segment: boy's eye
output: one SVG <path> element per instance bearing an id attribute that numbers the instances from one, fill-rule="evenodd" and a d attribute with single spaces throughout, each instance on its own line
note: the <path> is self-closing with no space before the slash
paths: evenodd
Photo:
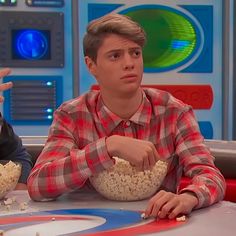
<path id="1" fill-rule="evenodd" d="M 141 51 L 139 50 L 135 50 L 132 52 L 133 56 L 138 57 L 141 55 Z"/>
<path id="2" fill-rule="evenodd" d="M 109 56 L 111 58 L 109 59 L 115 60 L 119 58 L 120 56 L 120 54 L 118 53 L 114 53 Z"/>

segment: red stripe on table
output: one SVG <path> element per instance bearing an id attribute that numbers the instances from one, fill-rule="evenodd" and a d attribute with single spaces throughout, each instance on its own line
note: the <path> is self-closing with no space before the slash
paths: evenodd
<path id="1" fill-rule="evenodd" d="M 73 216 L 67 215 L 69 216 L 59 215 L 54 215 L 36 216 L 27 216 L 23 215 L 25 216 L 21 216 L 15 217 L 11 216 L 8 218 L 1 218 L 0 221 L 0 225 L 9 224 L 19 223 L 26 222 L 47 221 L 60 220 L 93 220 L 90 218 L 83 217 L 77 216 Z"/>
<path id="2" fill-rule="evenodd" d="M 121 236 L 119 235 L 126 236 L 134 236 L 142 234 L 146 234 L 151 233 L 158 232 L 175 228 L 182 225 L 186 223 L 188 221 L 183 222 L 179 222 L 174 219 L 173 220 L 165 219 L 161 219 L 159 220 L 150 222 L 150 223 L 140 225 L 136 225 L 126 228 L 117 229 L 106 231 L 99 232 L 95 233 L 85 234 L 81 234 L 84 236 L 108 236 L 112 235 L 113 236 Z"/>

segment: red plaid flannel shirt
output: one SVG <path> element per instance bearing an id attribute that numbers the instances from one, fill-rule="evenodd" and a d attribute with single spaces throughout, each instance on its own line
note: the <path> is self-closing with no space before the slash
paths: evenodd
<path id="1" fill-rule="evenodd" d="M 109 110 L 103 103 L 99 91 L 91 91 L 77 98 L 64 103 L 55 111 L 47 142 L 32 171 L 28 180 L 28 190 L 32 199 L 37 200 L 43 200 L 56 198 L 63 194 L 79 188 L 83 187 L 90 176 L 94 173 L 111 167 L 114 163 L 107 151 L 105 138 L 115 134 L 150 141 L 156 146 L 157 151 L 163 160 L 168 160 L 169 166 L 167 175 L 162 185 L 162 189 L 173 192 L 178 192 L 178 187 L 180 179 L 183 174 L 191 178 L 191 183 L 184 189 L 180 192 L 189 191 L 194 192 L 198 198 L 198 208 L 210 205 L 224 198 L 225 189 L 225 181 L 221 173 L 214 165 L 214 159 L 205 145 L 196 120 L 191 107 L 174 98 L 169 93 L 155 89 L 145 88 L 143 91 L 143 101 L 137 112 L 130 118 L 128 123 L 120 118 Z"/>

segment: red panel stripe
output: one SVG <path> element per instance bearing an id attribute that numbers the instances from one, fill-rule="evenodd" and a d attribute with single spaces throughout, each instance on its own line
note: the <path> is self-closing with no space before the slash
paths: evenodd
<path id="1" fill-rule="evenodd" d="M 146 84 L 141 86 L 144 87 L 154 88 L 166 91 L 170 93 L 177 98 L 185 103 L 190 105 L 195 109 L 210 109 L 213 103 L 213 91 L 210 85 L 160 85 Z M 96 90 L 100 89 L 98 85 L 92 85 L 91 88 L 92 90 Z"/>

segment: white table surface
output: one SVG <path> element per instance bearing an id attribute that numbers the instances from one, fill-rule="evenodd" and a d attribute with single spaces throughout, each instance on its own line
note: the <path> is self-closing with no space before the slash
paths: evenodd
<path id="1" fill-rule="evenodd" d="M 65 209 L 72 208 L 70 209 L 87 208 L 104 208 L 119 209 L 141 211 L 145 209 L 147 201 L 125 202 L 108 201 L 96 193 L 89 190 L 85 192 L 72 193 L 59 198 L 58 200 L 49 202 L 33 202 L 29 197 L 27 191 L 14 191 L 9 194 L 8 197 L 15 197 L 18 203 L 26 202 L 28 207 L 24 212 L 19 209 L 19 204 L 12 204 L 10 211 L 6 210 L 6 206 L 2 204 L 0 207 L 0 217 L 2 217 L 14 214 L 21 214 L 59 209 Z M 223 201 L 210 207 L 203 209 L 193 211 L 189 217 L 187 222 L 179 227 L 157 233 L 147 234 L 150 235 L 171 236 L 175 235 L 186 236 L 231 236 L 236 235 L 236 204 L 231 202 Z M 17 232 L 13 235 L 18 236 Z M 32 235 L 24 234 L 28 236 Z"/>

